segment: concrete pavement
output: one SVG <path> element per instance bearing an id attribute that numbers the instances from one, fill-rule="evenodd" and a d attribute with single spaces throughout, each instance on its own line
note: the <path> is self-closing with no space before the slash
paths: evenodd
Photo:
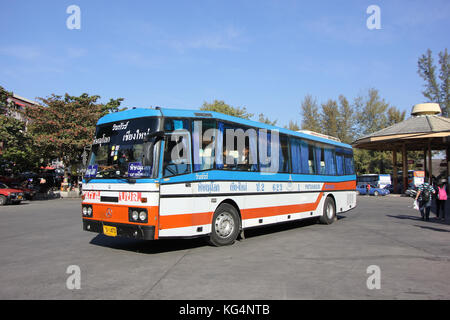
<path id="1" fill-rule="evenodd" d="M 209 246 L 201 239 L 182 240 L 138 241 L 114 238 L 82 231 L 79 199 L 61 199 L 27 202 L 22 204 L 0 207 L 0 299 L 306 299 L 450 299 L 450 225 L 433 219 L 429 222 L 420 221 L 418 212 L 412 209 L 412 198 L 358 196 L 358 208 L 339 216 L 338 222 L 328 226 L 306 221 L 246 231 L 246 240 L 237 242 L 232 246 L 218 248 Z M 68 290 L 66 282 L 71 275 L 65 272 L 70 265 L 79 266 L 81 273 L 81 289 Z M 367 285 L 373 275 L 370 266 L 378 267 L 380 272 L 380 289 L 369 289 Z"/>

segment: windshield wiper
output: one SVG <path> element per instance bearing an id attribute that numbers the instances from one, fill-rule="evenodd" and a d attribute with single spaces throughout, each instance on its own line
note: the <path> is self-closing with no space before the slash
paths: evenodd
<path id="1" fill-rule="evenodd" d="M 112 178 L 119 179 L 125 181 L 129 183 L 136 183 L 136 179 L 128 177 L 125 177 L 121 170 L 119 169 L 109 169 L 101 171 L 100 171 L 96 174 L 100 174 L 103 176 L 100 178 Z M 87 184 L 90 180 L 95 179 L 99 177 L 97 177 L 91 177 L 86 180 Z M 117 171 L 121 172 L 118 175 Z"/>

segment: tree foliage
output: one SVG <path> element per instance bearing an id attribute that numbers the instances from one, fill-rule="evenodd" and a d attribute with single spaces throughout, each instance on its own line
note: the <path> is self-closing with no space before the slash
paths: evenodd
<path id="1" fill-rule="evenodd" d="M 301 105 L 302 123 L 302 129 L 311 130 L 339 138 L 343 142 L 349 144 L 361 137 L 372 133 L 404 120 L 407 112 L 398 110 L 396 107 L 390 105 L 384 99 L 380 97 L 379 91 L 375 89 L 369 89 L 365 95 L 360 95 L 355 98 L 351 104 L 345 96 L 340 95 L 337 100 L 329 99 L 319 107 L 316 101 L 311 95 L 307 95 L 304 99 Z M 354 149 L 355 168 L 358 174 L 365 173 L 385 173 L 392 170 L 392 153 L 375 151 L 362 150 Z"/>
<path id="2" fill-rule="evenodd" d="M 225 103 L 224 101 L 220 100 L 214 100 L 212 103 L 204 102 L 200 110 L 207 111 L 213 111 L 218 112 L 229 115 L 239 117 L 245 119 L 251 119 L 253 116 L 253 114 L 248 113 L 245 107 L 234 107 Z"/>
<path id="3" fill-rule="evenodd" d="M 12 105 L 8 101 L 8 97 L 12 96 L 12 93 L 7 91 L 2 87 L 0 85 L 0 142 L 2 151 L 0 155 L 0 161 L 2 165 L 0 174 L 6 174 L 6 168 L 10 169 L 14 173 L 23 172 L 35 168 L 38 164 L 38 156 L 32 152 L 32 144 L 33 142 L 30 136 L 27 132 L 25 123 L 13 117 L 9 116 Z"/>
<path id="4" fill-rule="evenodd" d="M 310 95 L 306 95 L 301 105 L 301 117 L 302 115 L 301 129 L 313 131 L 317 132 L 321 132 L 322 130 L 319 113 L 319 107 L 316 100 Z"/>
<path id="5" fill-rule="evenodd" d="M 354 140 L 356 128 L 355 130 L 356 116 L 354 111 L 347 98 L 342 95 L 340 95 L 338 99 L 339 101 L 339 114 L 337 119 L 338 125 L 337 137 L 344 143 L 350 143 Z"/>
<path id="6" fill-rule="evenodd" d="M 49 160 L 57 158 L 63 161 L 66 167 L 72 164 L 79 162 L 79 158 L 85 146 L 90 145 L 95 131 L 95 127 L 99 118 L 107 113 L 119 111 L 120 104 L 123 100 L 122 98 L 116 99 L 111 99 L 108 103 L 104 104 L 96 102 L 101 97 L 97 95 L 91 96 L 85 93 L 78 97 L 65 94 L 64 97 L 53 94 L 46 98 L 38 98 L 43 104 L 38 106 L 31 106 L 26 108 L 26 115 L 30 120 L 29 131 L 33 137 L 35 148 L 37 153 L 41 154 L 44 159 Z"/>
<path id="7" fill-rule="evenodd" d="M 450 116 L 450 58 L 446 47 L 446 49 L 438 54 L 439 58 L 438 62 L 439 66 L 439 72 L 437 75 L 437 68 L 434 62 L 432 52 L 429 48 L 426 53 L 420 56 L 418 60 L 418 74 L 422 77 L 425 82 L 424 87 L 426 88 L 421 92 L 429 102 L 435 102 L 440 104 L 443 116 Z"/>
<path id="8" fill-rule="evenodd" d="M 277 120 L 275 120 L 273 121 L 266 117 L 265 117 L 263 113 L 261 113 L 260 112 L 258 121 L 266 124 L 275 126 L 277 122 Z"/>
<path id="9" fill-rule="evenodd" d="M 300 129 L 300 127 L 296 121 L 292 120 L 290 120 L 288 125 L 285 125 L 284 128 L 294 131 L 299 131 Z"/>
<path id="10" fill-rule="evenodd" d="M 320 125 L 322 129 L 322 133 L 330 136 L 337 137 L 339 129 L 339 112 L 337 103 L 335 100 L 329 99 L 326 103 L 322 104 L 322 108 L 320 116 Z"/>

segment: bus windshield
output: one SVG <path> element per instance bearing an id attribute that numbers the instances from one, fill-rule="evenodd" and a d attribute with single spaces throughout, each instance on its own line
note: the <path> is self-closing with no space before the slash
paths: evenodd
<path id="1" fill-rule="evenodd" d="M 156 172 L 154 164 L 157 158 L 155 154 L 156 137 L 152 137 L 151 134 L 159 130 L 159 118 L 153 118 L 147 118 L 133 119 L 104 124 L 97 127 L 95 137 L 92 144 L 91 155 L 85 177 L 89 179 L 96 178 L 152 178 L 156 176 Z M 149 138 L 145 139 L 146 138 L 149 134 Z"/>

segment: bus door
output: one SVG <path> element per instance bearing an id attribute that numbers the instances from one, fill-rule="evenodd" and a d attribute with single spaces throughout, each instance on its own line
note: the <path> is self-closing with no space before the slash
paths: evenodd
<path id="1" fill-rule="evenodd" d="M 185 130 L 180 130 L 166 134 L 164 141 L 160 190 L 160 230 L 165 234 L 164 230 L 187 226 L 185 215 L 193 213 L 194 201 L 192 195 L 192 185 L 189 179 L 192 169 L 191 160 L 191 151 L 190 134 Z"/>

